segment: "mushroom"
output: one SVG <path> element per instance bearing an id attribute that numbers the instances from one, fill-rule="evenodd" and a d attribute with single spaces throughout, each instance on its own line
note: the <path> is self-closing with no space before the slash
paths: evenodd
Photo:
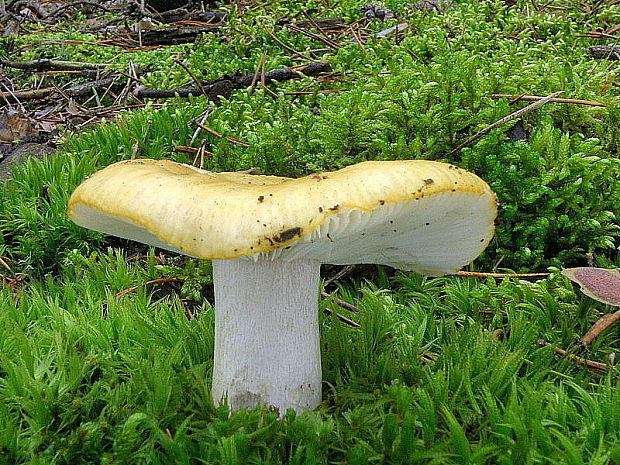
<path id="1" fill-rule="evenodd" d="M 277 407 L 282 415 L 289 407 L 297 411 L 315 408 L 321 402 L 321 366 L 318 319 L 318 293 L 321 264 L 380 264 L 433 276 L 454 272 L 476 258 L 492 239 L 497 211 L 496 197 L 487 184 L 475 175 L 449 164 L 430 161 L 369 161 L 329 173 L 319 173 L 296 179 L 238 173 L 215 173 L 165 160 L 140 159 L 118 162 L 96 173 L 77 188 L 70 198 L 67 215 L 80 226 L 195 257 L 212 260 L 215 297 L 215 346 L 212 393 L 215 403 L 227 402 L 233 410 L 261 405 Z"/>

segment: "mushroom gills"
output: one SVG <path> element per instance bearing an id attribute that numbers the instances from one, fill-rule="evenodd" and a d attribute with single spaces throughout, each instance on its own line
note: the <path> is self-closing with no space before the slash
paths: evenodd
<path id="1" fill-rule="evenodd" d="M 382 205 L 368 212 L 360 209 L 341 207 L 339 212 L 330 216 L 315 230 L 287 248 L 275 249 L 269 252 L 241 257 L 250 260 L 295 260 L 309 258 L 336 265 L 363 263 L 381 264 L 434 276 L 454 272 L 470 262 L 487 246 L 493 235 L 493 224 L 496 214 L 496 203 L 494 195 L 490 192 L 482 193 L 443 192 L 418 199 Z"/>

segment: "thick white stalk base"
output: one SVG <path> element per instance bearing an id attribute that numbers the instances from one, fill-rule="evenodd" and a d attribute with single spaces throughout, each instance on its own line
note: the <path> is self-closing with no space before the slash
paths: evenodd
<path id="1" fill-rule="evenodd" d="M 318 321 L 318 290 L 320 275 L 320 262 L 311 260 L 281 261 L 256 261 L 234 259 L 213 261 L 213 270 L 215 297 L 215 350 L 212 395 L 216 405 L 225 401 L 234 410 L 262 405 L 277 407 L 282 415 L 290 408 L 298 412 L 317 407 L 321 400 L 321 368 Z"/>

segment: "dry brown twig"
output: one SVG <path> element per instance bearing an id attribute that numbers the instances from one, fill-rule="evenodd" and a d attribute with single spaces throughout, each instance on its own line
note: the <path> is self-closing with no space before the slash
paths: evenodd
<path id="1" fill-rule="evenodd" d="M 517 119 L 526 114 L 538 108 L 547 103 L 562 93 L 564 91 L 557 91 L 529 105 L 506 116 L 486 127 L 477 133 L 470 137 L 460 144 L 450 152 L 450 156 L 458 152 L 463 148 L 487 134 L 496 128 L 505 124 L 510 121 Z"/>
<path id="2" fill-rule="evenodd" d="M 362 313 L 362 310 L 361 310 L 357 307 L 345 301 L 335 297 L 331 294 L 328 293 L 322 290 L 321 295 L 321 296 L 332 301 L 339 306 L 345 309 L 352 311 L 356 313 Z"/>
<path id="3" fill-rule="evenodd" d="M 459 271 L 450 274 L 454 276 L 471 277 L 479 277 L 484 278 L 488 277 L 499 278 L 512 277 L 523 278 L 540 277 L 544 277 L 549 276 L 550 273 L 546 272 L 532 273 L 500 273 L 480 272 L 476 272 L 459 270 Z"/>
<path id="4" fill-rule="evenodd" d="M 200 143 L 200 147 L 195 151 L 195 156 L 192 165 L 195 166 L 198 161 L 199 163 L 199 168 L 202 169 L 204 168 L 204 160 L 205 156 L 213 157 L 214 155 L 213 153 L 208 151 L 205 149 L 206 141 L 204 138 Z"/>
<path id="5" fill-rule="evenodd" d="M 22 100 L 31 100 L 42 99 L 60 94 L 67 99 L 71 97 L 77 97 L 85 95 L 97 89 L 105 89 L 115 84 L 117 78 L 113 77 L 76 85 L 67 89 L 62 89 L 57 86 L 36 89 L 26 90 L 21 90 L 0 92 L 0 97 L 17 101 Z"/>
<path id="6" fill-rule="evenodd" d="M 129 293 L 135 292 L 138 289 L 147 285 L 162 283 L 180 282 L 184 282 L 186 278 L 161 278 L 159 279 L 151 280 L 142 284 L 125 289 L 115 294 L 113 297 L 117 299 Z"/>
<path id="7" fill-rule="evenodd" d="M 8 288 L 14 290 L 17 294 L 20 290 L 18 287 L 19 283 L 26 280 L 26 275 L 16 275 L 12 277 L 0 274 L 0 284 L 5 284 Z"/>
<path id="8" fill-rule="evenodd" d="M 286 27 L 292 30 L 303 34 L 309 37 L 319 41 L 325 44 L 329 47 L 337 51 L 341 46 L 330 39 L 320 36 L 297 26 L 288 24 Z"/>
<path id="9" fill-rule="evenodd" d="M 576 37 L 596 38 L 605 39 L 620 40 L 620 37 L 608 33 L 600 32 L 587 32 L 589 33 L 581 34 L 577 35 Z"/>
<path id="10" fill-rule="evenodd" d="M 610 367 L 610 365 L 604 363 L 586 359 L 578 356 L 574 354 L 569 353 L 565 350 L 555 346 L 548 342 L 543 339 L 540 339 L 537 341 L 538 345 L 551 347 L 556 355 L 578 363 L 580 365 L 584 366 L 590 373 L 599 375 L 603 375 L 607 372 Z"/>
<path id="11" fill-rule="evenodd" d="M 524 94 L 515 97 L 515 96 L 508 94 L 493 94 L 491 98 L 497 99 L 504 98 L 508 98 L 512 99 L 510 103 L 522 100 L 525 101 L 538 101 L 546 97 L 541 96 L 529 95 Z M 580 104 L 584 105 L 595 106 L 606 106 L 605 104 L 598 102 L 578 99 L 560 98 L 553 98 L 548 101 L 554 103 Z"/>
<path id="12" fill-rule="evenodd" d="M 260 76 L 260 81 L 264 88 L 265 78 L 265 63 L 267 55 L 267 51 L 265 49 L 258 60 L 252 80 L 250 85 L 249 92 L 251 94 L 253 94 L 257 83 Z"/>
<path id="13" fill-rule="evenodd" d="M 209 95 L 201 83 L 189 68 L 188 66 L 183 63 L 179 60 L 174 60 L 175 63 L 183 68 L 188 74 L 206 98 L 209 99 Z"/>
<path id="14" fill-rule="evenodd" d="M 192 119 L 188 124 L 190 127 L 194 122 L 199 121 L 203 126 L 210 115 L 213 111 L 213 107 L 208 107 L 202 114 Z M 198 125 L 194 132 L 190 141 L 190 146 L 193 146 L 196 140 L 202 129 Z"/>
<path id="15" fill-rule="evenodd" d="M 0 56 L 0 63 L 1 65 L 16 69 L 41 71 L 62 70 L 72 70 L 76 71 L 87 70 L 97 70 L 104 69 L 110 66 L 110 64 L 104 63 L 91 63 L 75 62 L 45 59 L 25 61 L 12 61 Z"/>
<path id="16" fill-rule="evenodd" d="M 326 32 L 311 16 L 308 12 L 304 10 L 303 13 L 304 15 L 307 19 L 309 24 L 313 26 L 325 39 L 335 45 L 338 45 L 329 38 Z"/>
<path id="17" fill-rule="evenodd" d="M 324 90 L 308 91 L 300 91 L 284 92 L 283 95 L 298 96 L 303 95 L 322 94 L 341 93 L 349 91 L 349 89 L 322 89 Z"/>
<path id="18" fill-rule="evenodd" d="M 309 61 L 312 59 L 308 57 L 302 53 L 294 49 L 286 44 L 282 41 L 271 31 L 266 27 L 263 27 L 263 29 L 270 37 L 287 50 L 292 53 L 299 57 Z"/>
<path id="19" fill-rule="evenodd" d="M 328 286 L 333 282 L 341 279 L 349 274 L 353 271 L 354 271 L 356 267 L 355 263 L 350 265 L 346 265 L 333 276 L 325 280 L 326 281 L 322 284 L 324 288 Z"/>
<path id="20" fill-rule="evenodd" d="M 578 343 L 581 346 L 585 346 L 590 343 L 603 332 L 610 327 L 616 323 L 620 321 L 620 309 L 618 311 L 604 315 L 595 322 L 592 326 L 580 340 Z"/>
<path id="21" fill-rule="evenodd" d="M 0 256 L 0 265 L 10 272 L 11 274 L 11 275 L 15 276 L 15 273 L 4 259 L 4 258 Z"/>
<path id="22" fill-rule="evenodd" d="M 250 146 L 248 143 L 235 139 L 231 137 L 225 136 L 216 131 L 209 127 L 197 122 L 195 122 L 196 125 L 206 131 L 215 136 L 219 138 L 223 138 L 229 142 L 238 145 L 248 148 Z"/>
<path id="23" fill-rule="evenodd" d="M 232 91 L 248 87 L 251 85 L 252 81 L 259 78 L 255 78 L 256 74 L 251 74 L 239 77 L 229 75 L 225 75 L 220 78 L 203 83 L 203 86 L 209 95 L 209 98 L 217 104 L 217 100 L 218 96 L 228 97 Z M 298 78 L 300 74 L 307 76 L 316 76 L 331 71 L 329 63 L 325 62 L 310 62 L 305 65 L 289 68 L 271 70 L 264 73 L 264 77 L 265 83 L 273 81 L 283 81 Z M 201 90 L 196 88 L 182 89 L 177 88 L 169 90 L 141 89 L 137 90 L 135 94 L 136 98 L 168 98 L 193 96 L 202 94 Z"/>
<path id="24" fill-rule="evenodd" d="M 341 321 L 350 326 L 357 328 L 361 328 L 361 325 L 353 320 L 350 319 L 326 307 L 327 308 L 324 308 L 324 313 L 332 315 L 336 317 Z"/>

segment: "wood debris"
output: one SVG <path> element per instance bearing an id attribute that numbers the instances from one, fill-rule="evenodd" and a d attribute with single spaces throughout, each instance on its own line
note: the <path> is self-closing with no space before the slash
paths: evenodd
<path id="1" fill-rule="evenodd" d="M 593 58 L 600 59 L 616 60 L 620 60 L 620 46 L 612 45 L 604 45 L 600 46 L 593 46 L 588 49 L 587 54 Z"/>
<path id="2" fill-rule="evenodd" d="M 220 97 L 228 98 L 233 90 L 249 87 L 259 78 L 265 83 L 276 81 L 283 81 L 299 77 L 302 74 L 308 76 L 315 76 L 332 70 L 328 62 L 313 62 L 301 67 L 278 69 L 269 71 L 264 73 L 258 73 L 247 75 L 241 75 L 238 73 L 227 74 L 217 79 L 204 81 L 201 82 L 201 88 L 195 87 L 164 90 L 148 89 L 138 89 L 135 95 L 138 99 L 153 98 L 159 99 L 167 98 L 197 96 L 206 94 L 209 99 L 217 103 L 219 102 Z"/>

